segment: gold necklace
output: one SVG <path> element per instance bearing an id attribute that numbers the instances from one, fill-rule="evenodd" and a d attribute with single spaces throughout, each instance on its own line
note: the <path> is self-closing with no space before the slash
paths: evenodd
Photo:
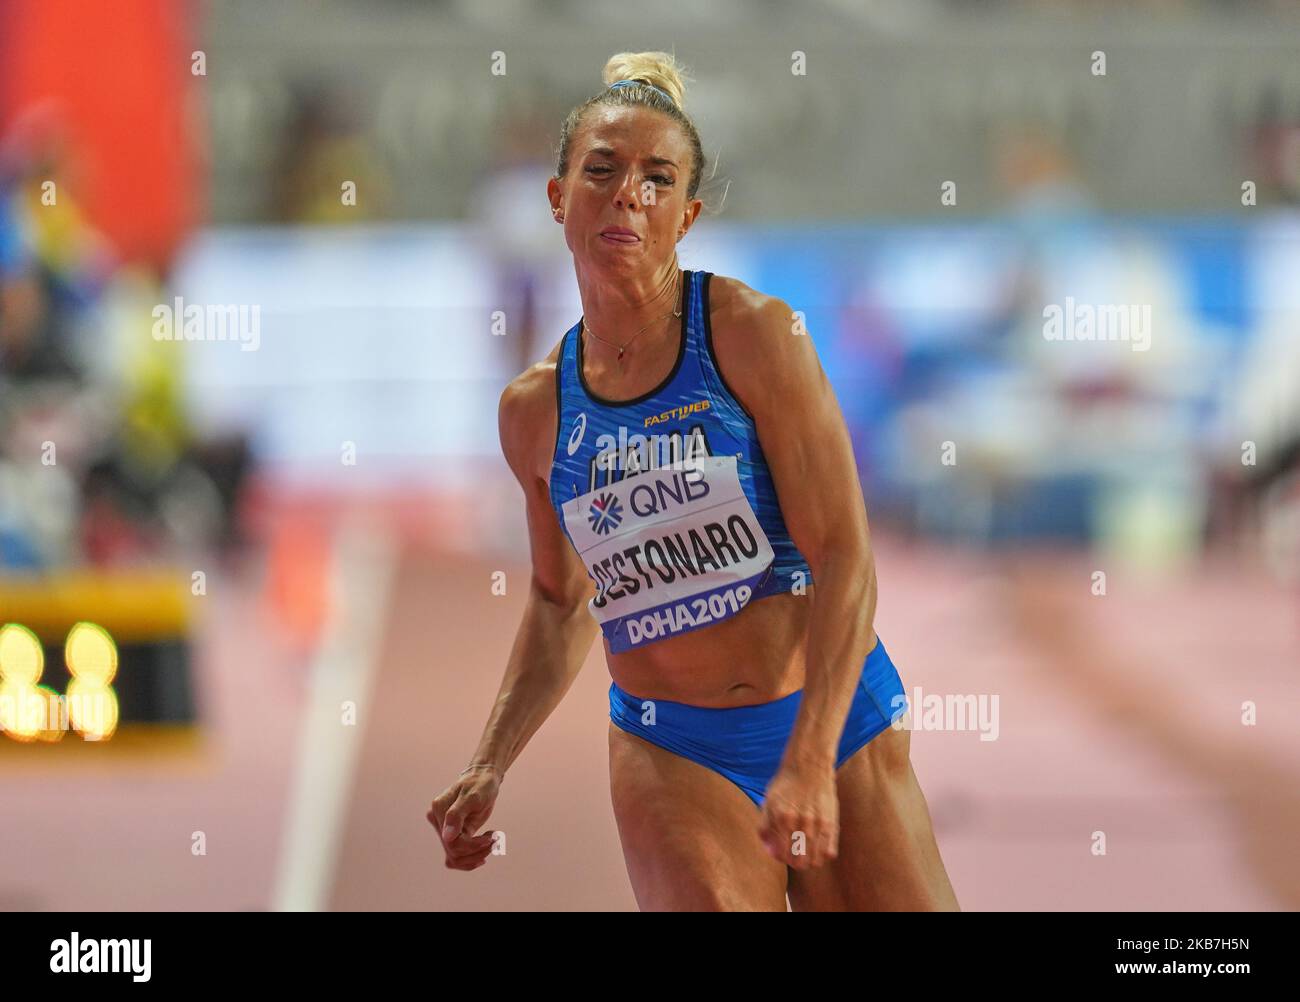
<path id="1" fill-rule="evenodd" d="M 680 302 L 678 308 L 655 318 L 649 323 L 641 328 L 621 346 L 612 342 L 607 341 L 595 333 L 590 327 L 587 321 L 583 318 L 583 330 L 600 342 L 619 349 L 617 359 L 621 361 L 628 345 L 651 326 L 669 315 L 679 319 L 682 314 L 682 310 Z M 682 283 L 682 271 L 678 268 L 676 284 L 680 290 Z"/>

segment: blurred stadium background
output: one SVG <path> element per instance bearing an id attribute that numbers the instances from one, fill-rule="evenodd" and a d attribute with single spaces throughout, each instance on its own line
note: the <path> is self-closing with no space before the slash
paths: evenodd
<path id="1" fill-rule="evenodd" d="M 1300 85 L 1300 9 L 1287 2 L 666 2 L 633 10 L 591 2 L 223 1 L 0 1 L 0 621 L 29 629 L 45 653 L 39 680 L 10 653 L 0 694 L 71 691 L 62 644 L 77 621 L 101 624 L 117 643 L 117 729 L 101 741 L 7 717 L 0 747 L 0 908 L 45 909 L 633 909 L 607 793 L 605 673 L 598 647 L 563 704 L 508 774 L 491 826 L 506 831 L 508 852 L 475 874 L 448 874 L 424 811 L 472 753 L 504 666 L 529 581 L 522 502 L 496 447 L 496 401 L 505 381 L 547 351 L 581 313 L 571 261 L 544 199 L 562 115 L 597 90 L 603 61 L 626 48 L 671 50 L 694 71 L 685 102 L 717 167 L 702 190 L 707 213 L 679 249 L 682 266 L 733 275 L 803 311 L 852 432 L 876 542 L 882 592 L 877 622 L 916 705 L 927 694 L 997 697 L 997 732 L 918 730 L 912 752 L 957 893 L 965 909 L 1300 909 Z M 1132 342 L 1049 341 L 1043 308 L 1068 302 L 1149 308 L 1149 351 Z M 243 323 L 222 340 L 159 339 L 160 307 L 243 307 Z M 32 647 L 13 629 L 0 653 Z"/>

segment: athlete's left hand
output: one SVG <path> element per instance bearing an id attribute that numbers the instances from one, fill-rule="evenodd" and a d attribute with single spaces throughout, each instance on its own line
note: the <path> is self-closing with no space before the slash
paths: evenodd
<path id="1" fill-rule="evenodd" d="M 813 868 L 837 857 L 839 830 L 837 786 L 834 768 L 829 763 L 825 766 L 783 764 L 768 786 L 761 810 L 759 834 L 770 855 L 796 870 Z"/>

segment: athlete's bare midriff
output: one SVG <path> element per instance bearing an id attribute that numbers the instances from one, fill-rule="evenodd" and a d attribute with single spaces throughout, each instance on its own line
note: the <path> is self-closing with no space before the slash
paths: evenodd
<path id="1" fill-rule="evenodd" d="M 757 600 L 733 618 L 678 636 L 663 639 L 637 649 L 616 655 L 606 651 L 606 662 L 613 681 L 633 696 L 679 702 L 705 707 L 728 707 L 754 704 L 775 700 L 804 687 L 804 657 L 814 589 L 810 584 L 802 596 L 789 591 Z"/>

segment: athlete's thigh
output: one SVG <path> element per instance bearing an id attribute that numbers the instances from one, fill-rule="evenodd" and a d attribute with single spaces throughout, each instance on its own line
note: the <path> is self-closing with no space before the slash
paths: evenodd
<path id="1" fill-rule="evenodd" d="M 910 762 L 910 729 L 889 727 L 854 754 L 837 771 L 840 834 L 837 857 L 814 870 L 790 870 L 789 895 L 793 911 L 954 910 L 958 907 L 933 835 L 928 808 Z"/>
<path id="2" fill-rule="evenodd" d="M 786 910 L 786 866 L 769 856 L 758 836 L 758 811 L 745 793 L 723 775 L 611 725 L 609 731 L 611 794 L 629 877 L 640 908 L 645 911 L 746 910 Z"/>

